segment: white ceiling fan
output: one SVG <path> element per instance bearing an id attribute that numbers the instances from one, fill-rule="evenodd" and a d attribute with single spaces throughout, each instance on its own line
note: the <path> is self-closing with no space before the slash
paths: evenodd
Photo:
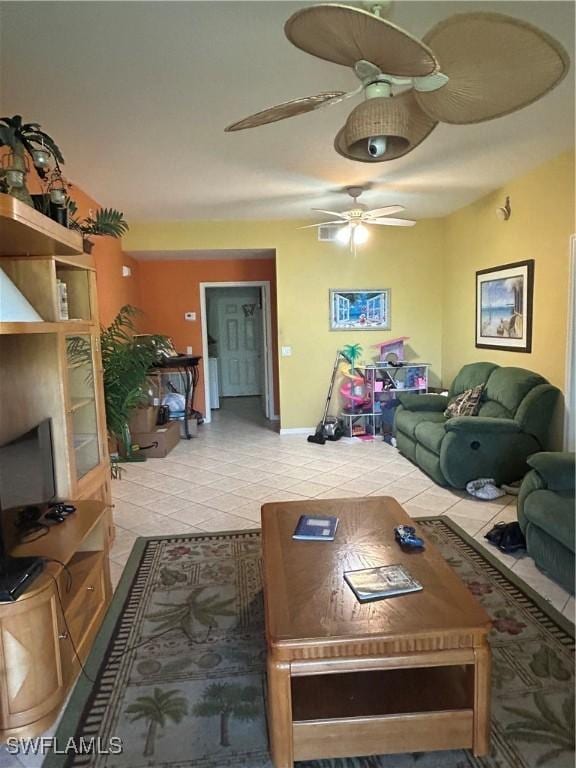
<path id="1" fill-rule="evenodd" d="M 350 244 L 351 249 L 355 251 L 356 246 L 365 243 L 369 237 L 369 233 L 365 225 L 393 226 L 408 227 L 414 226 L 417 222 L 413 220 L 393 217 L 393 215 L 406 209 L 400 205 L 393 205 L 369 210 L 357 201 L 364 190 L 361 186 L 351 186 L 346 188 L 346 192 L 352 197 L 354 204 L 351 209 L 341 212 L 330 211 L 323 209 L 312 209 L 313 211 L 338 217 L 331 220 L 304 226 L 299 228 L 316 228 L 327 225 L 342 225 L 337 234 L 338 241 L 344 244 Z"/>

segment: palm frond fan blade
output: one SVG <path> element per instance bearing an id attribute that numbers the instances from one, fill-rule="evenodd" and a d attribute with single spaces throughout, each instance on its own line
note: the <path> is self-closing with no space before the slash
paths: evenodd
<path id="1" fill-rule="evenodd" d="M 432 92 L 414 92 L 418 103 L 434 120 L 455 124 L 477 123 L 506 115 L 524 107 L 539 99 L 556 86 L 565 76 L 569 67 L 569 57 L 560 43 L 543 31 L 522 20 L 495 13 L 472 13 L 453 16 L 437 25 L 424 37 L 424 41 L 433 49 L 440 62 L 441 70 L 449 79 L 446 85 Z"/>
<path id="2" fill-rule="evenodd" d="M 340 220 L 333 220 L 329 221 L 323 222 L 298 227 L 298 229 L 315 228 L 327 225 L 345 225 L 347 222 Z"/>
<path id="3" fill-rule="evenodd" d="M 362 60 L 372 63 L 382 71 L 391 75 L 412 77 L 429 75 L 439 68 L 434 54 L 427 45 L 393 24 L 365 10 L 344 6 L 322 4 L 301 9 L 291 16 L 286 23 L 284 29 L 286 36 L 296 47 L 322 59 L 350 67 Z"/>
<path id="4" fill-rule="evenodd" d="M 336 216 L 345 221 L 349 220 L 348 212 L 338 212 L 330 211 L 323 209 L 318 209 L 314 208 L 310 210 L 312 210 L 315 212 L 326 213 L 324 214 Z"/>
<path id="5" fill-rule="evenodd" d="M 266 109 L 233 123 L 225 128 L 225 132 L 231 132 L 251 128 L 285 119 L 309 112 L 330 104 L 339 103 L 343 98 L 347 96 L 346 92 L 340 91 L 334 91 L 311 96 L 295 99 Z"/>
<path id="6" fill-rule="evenodd" d="M 384 216 L 388 216 L 405 210 L 404 206 L 398 205 L 394 205 L 370 210 L 365 213 L 362 220 L 368 220 L 378 218 Z"/>
<path id="7" fill-rule="evenodd" d="M 413 226 L 417 223 L 415 220 L 402 219 L 398 218 L 386 217 L 388 218 L 376 219 L 369 219 L 362 222 L 370 225 L 374 224 L 378 225 L 391 226 L 402 226 L 406 227 Z"/>

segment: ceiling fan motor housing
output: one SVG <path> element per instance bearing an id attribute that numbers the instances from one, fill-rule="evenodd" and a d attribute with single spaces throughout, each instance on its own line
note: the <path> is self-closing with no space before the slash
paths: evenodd
<path id="1" fill-rule="evenodd" d="M 356 107 L 349 116 L 344 127 L 336 137 L 335 148 L 342 155 L 353 160 L 373 163 L 397 158 L 411 151 L 430 133 L 437 123 L 419 108 L 412 91 L 406 91 L 395 96 L 368 99 Z M 375 157 L 370 154 L 368 148 L 368 139 L 379 136 L 386 136 L 386 149 L 383 155 Z"/>

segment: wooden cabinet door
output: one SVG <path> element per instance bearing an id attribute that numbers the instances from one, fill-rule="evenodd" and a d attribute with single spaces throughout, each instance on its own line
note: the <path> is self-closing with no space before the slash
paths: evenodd
<path id="1" fill-rule="evenodd" d="M 29 598 L 0 607 L 1 662 L 4 674 L 0 678 L 0 728 L 4 730 L 18 727 L 40 720 L 61 705 L 64 698 L 68 681 L 69 659 L 69 644 L 54 583 L 47 577 L 41 575 L 40 579 L 47 580 L 45 586 Z"/>

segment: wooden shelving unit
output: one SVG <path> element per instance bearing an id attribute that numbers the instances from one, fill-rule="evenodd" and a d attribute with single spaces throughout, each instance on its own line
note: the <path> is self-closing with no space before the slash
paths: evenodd
<path id="1" fill-rule="evenodd" d="M 110 504 L 109 464 L 104 413 L 95 271 L 92 258 L 83 253 L 81 236 L 65 228 L 15 198 L 0 193 L 0 266 L 42 318 L 44 322 L 0 322 L 0 357 L 2 364 L 0 387 L 1 402 L 12 404 L 0 412 L 0 443 L 7 441 L 48 417 L 52 418 L 56 455 L 56 473 L 58 496 L 65 499 L 96 498 Z M 61 320 L 56 280 L 66 282 L 71 320 Z M 73 340 L 88 350 L 86 359 L 81 363 L 69 356 L 68 348 Z M 89 460 L 85 450 L 79 469 L 76 462 L 77 454 L 88 442 L 87 433 L 96 447 Z M 80 450 L 74 436 L 82 434 Z"/>
<path id="2" fill-rule="evenodd" d="M 14 695 L 11 699 L 12 677 L 23 674 L 20 661 L 5 654 L 0 661 L 0 737 L 34 735 L 51 724 L 79 670 L 72 644 L 64 625 L 68 623 L 73 642 L 82 657 L 87 654 L 110 599 L 108 548 L 113 536 L 111 510 L 110 475 L 103 394 L 95 268 L 91 257 L 83 253 L 81 237 L 13 198 L 0 193 L 0 267 L 44 320 L 40 322 L 0 322 L 0 444 L 5 443 L 49 417 L 52 422 L 57 498 L 71 501 L 79 507 L 77 513 L 36 542 L 14 549 L 13 555 L 37 554 L 67 562 L 74 581 L 69 593 L 57 572 L 62 608 L 51 577 L 43 574 L 15 603 L 0 604 L 0 630 L 4 638 L 10 632 L 27 650 L 27 658 L 31 660 L 26 683 L 26 706 Z M 70 320 L 61 320 L 57 281 L 66 282 Z"/>
<path id="3" fill-rule="evenodd" d="M 0 193 L 0 255 L 21 256 L 36 255 L 75 255 L 83 253 L 82 240 L 81 235 L 64 227 L 17 199 L 9 195 Z"/>

